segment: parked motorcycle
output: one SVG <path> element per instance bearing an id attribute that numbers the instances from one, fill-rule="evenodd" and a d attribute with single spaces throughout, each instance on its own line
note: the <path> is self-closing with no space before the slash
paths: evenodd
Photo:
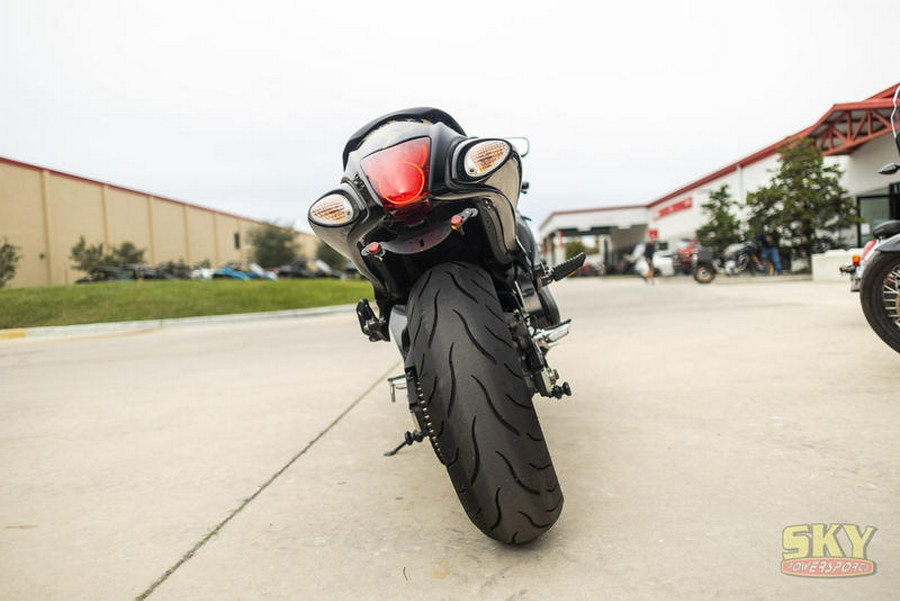
<path id="1" fill-rule="evenodd" d="M 851 286 L 849 292 L 859 292 L 864 268 L 865 262 L 869 257 L 874 248 L 879 242 L 879 238 L 875 238 L 867 243 L 864 247 L 861 254 L 853 254 L 850 262 L 839 267 L 840 274 L 849 274 Z"/>
<path id="2" fill-rule="evenodd" d="M 718 273 L 723 273 L 727 276 L 735 276 L 744 273 L 749 273 L 753 275 L 770 275 L 775 272 L 771 263 L 762 259 L 760 255 L 760 246 L 755 242 L 746 240 L 728 245 L 723 253 L 719 255 L 709 249 L 698 246 L 692 256 L 692 273 L 694 278 L 698 283 L 705 284 L 711 283 Z"/>
<path id="3" fill-rule="evenodd" d="M 343 151 L 344 172 L 340 185 L 315 201 L 308 214 L 311 227 L 324 242 L 352 261 L 373 286 L 378 312 L 364 299 L 357 306 L 360 329 L 372 341 L 394 340 L 404 360 L 404 373 L 389 379 L 393 391 L 405 389 L 415 427 L 389 455 L 427 437 L 438 459 L 446 468 L 466 514 L 483 533 L 504 543 L 526 543 L 548 530 L 558 520 L 564 500 L 532 400 L 535 393 L 558 399 L 572 392 L 546 360 L 548 350 L 569 332 L 570 320 L 562 321 L 555 300 L 546 287 L 579 269 L 585 260 L 583 254 L 551 269 L 544 261 L 529 229 L 516 209 L 523 188 L 521 154 L 508 138 L 470 138 L 452 116 L 435 108 L 416 108 L 385 115 L 365 125 L 350 138 Z"/>
<path id="4" fill-rule="evenodd" d="M 864 315 L 872 328 L 884 342 L 896 351 L 900 353 L 900 221 L 886 221 L 872 230 L 876 242 L 870 246 L 868 254 L 861 258 L 858 272 L 860 299 Z M 891 119 L 892 130 L 898 151 L 900 153 L 900 85 L 894 93 L 894 106 Z M 881 168 L 880 173 L 887 175 L 893 175 L 900 171 L 900 164 L 893 163 Z"/>

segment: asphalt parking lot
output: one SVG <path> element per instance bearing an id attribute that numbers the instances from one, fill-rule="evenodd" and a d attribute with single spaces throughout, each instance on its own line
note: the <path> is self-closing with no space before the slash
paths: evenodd
<path id="1" fill-rule="evenodd" d="M 564 314 L 574 320 L 572 333 L 549 357 L 575 391 L 571 399 L 535 401 L 567 502 L 558 524 L 534 544 L 510 549 L 485 538 L 469 524 L 440 465 L 426 443 L 386 459 L 381 453 L 399 443 L 410 422 L 403 404 L 391 405 L 384 378 L 401 370 L 393 345 L 366 342 L 352 313 L 301 319 L 169 329 L 151 333 L 43 340 L 0 341 L 0 599 L 382 599 L 393 598 L 482 599 L 895 599 L 900 586 L 900 397 L 900 358 L 870 331 L 847 284 L 763 280 L 755 284 L 698 286 L 684 278 L 647 286 L 639 280 L 580 279 L 561 282 L 556 293 Z M 852 553 L 847 531 L 876 527 L 863 551 L 877 573 L 853 578 L 805 578 L 781 574 L 784 528 L 829 524 L 836 543 L 818 536 L 820 551 Z"/>

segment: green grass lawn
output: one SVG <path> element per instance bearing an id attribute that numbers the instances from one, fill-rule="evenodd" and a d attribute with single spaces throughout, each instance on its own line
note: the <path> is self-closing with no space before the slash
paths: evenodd
<path id="1" fill-rule="evenodd" d="M 373 299 L 371 285 L 365 281 L 342 281 L 331 279 L 296 279 L 273 281 L 234 281 L 230 280 L 117 282 L 13 289 L 0 289 L 0 329 L 169 318 L 285 310 L 353 303 L 362 297 Z"/>

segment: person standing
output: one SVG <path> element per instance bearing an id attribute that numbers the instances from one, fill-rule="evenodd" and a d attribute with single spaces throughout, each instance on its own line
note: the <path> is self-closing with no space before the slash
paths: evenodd
<path id="1" fill-rule="evenodd" d="M 761 248 L 760 253 L 762 260 L 771 262 L 774 267 L 776 275 L 782 275 L 783 271 L 778 247 L 774 240 L 774 237 L 769 233 L 764 233 L 757 238 Z"/>
<path id="2" fill-rule="evenodd" d="M 653 259 L 655 252 L 655 237 L 651 235 L 644 247 L 644 258 L 647 264 L 648 270 L 646 280 L 649 284 L 655 284 L 654 274 L 655 268 L 653 263 Z"/>

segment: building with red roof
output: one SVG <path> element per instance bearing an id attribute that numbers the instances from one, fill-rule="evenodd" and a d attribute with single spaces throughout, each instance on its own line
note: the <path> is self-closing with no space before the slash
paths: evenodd
<path id="1" fill-rule="evenodd" d="M 900 219 L 900 176 L 886 177 L 877 173 L 879 167 L 899 160 L 890 122 L 896 84 L 861 101 L 835 104 L 817 122 L 717 170 L 644 204 L 557 211 L 550 214 L 540 225 L 539 234 L 544 253 L 555 264 L 564 258 L 564 239 L 575 237 L 596 237 L 604 260 L 608 264 L 654 234 L 664 247 L 695 238 L 695 232 L 707 219 L 702 208 L 711 193 L 725 184 L 743 207 L 747 194 L 769 183 L 772 170 L 778 167 L 778 149 L 788 140 L 805 137 L 813 139 L 828 161 L 839 164 L 844 172 L 841 183 L 856 200 L 863 223 L 856 232 L 848 233 L 847 246 L 859 246 L 866 240 L 872 228 L 887 219 Z"/>

